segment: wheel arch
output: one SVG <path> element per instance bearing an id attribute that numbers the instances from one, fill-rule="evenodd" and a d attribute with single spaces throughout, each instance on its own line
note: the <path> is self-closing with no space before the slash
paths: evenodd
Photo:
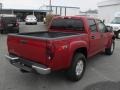
<path id="1" fill-rule="evenodd" d="M 77 53 L 82 53 L 87 59 L 88 53 L 87 52 L 87 48 L 86 47 L 83 47 L 79 48 L 75 49 L 75 50 L 73 54 L 73 56 Z"/>
<path id="2" fill-rule="evenodd" d="M 88 54 L 87 49 L 86 47 L 79 47 L 81 48 L 76 48 L 73 52 L 72 56 L 71 54 L 71 59 L 68 65 L 68 67 L 70 67 L 73 61 L 74 56 L 78 53 L 82 53 L 85 57 L 87 59 L 88 58 Z M 87 62 L 86 60 L 85 63 Z"/>

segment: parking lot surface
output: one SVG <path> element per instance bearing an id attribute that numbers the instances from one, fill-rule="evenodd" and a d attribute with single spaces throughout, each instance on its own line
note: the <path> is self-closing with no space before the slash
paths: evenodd
<path id="1" fill-rule="evenodd" d="M 84 77 L 80 81 L 76 82 L 71 82 L 66 79 L 64 75 L 64 73 L 60 73 L 58 72 L 43 76 L 38 74 L 28 73 L 21 73 L 17 68 L 13 66 L 8 63 L 7 59 L 5 59 L 5 55 L 7 54 L 7 48 L 6 43 L 7 35 L 1 35 L 0 33 L 0 90 L 120 90 L 120 40 L 116 40 L 116 48 L 114 54 L 111 56 L 107 56 L 103 54 L 96 55 L 96 56 L 88 60 L 87 67 Z M 20 32 L 30 32 L 41 31 L 46 30 L 45 25 L 42 24 L 44 23 L 38 23 L 38 25 L 25 25 L 25 23 L 20 23 Z"/>

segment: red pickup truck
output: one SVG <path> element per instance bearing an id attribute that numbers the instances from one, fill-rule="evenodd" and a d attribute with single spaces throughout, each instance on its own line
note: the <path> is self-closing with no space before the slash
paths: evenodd
<path id="1" fill-rule="evenodd" d="M 58 17 L 54 17 L 49 27 L 49 31 L 41 32 L 25 33 L 13 34 L 9 34 L 7 40 L 8 49 L 9 55 L 6 55 L 6 57 L 10 62 L 13 65 L 19 68 L 20 68 L 21 71 L 25 71 L 32 72 L 34 71 L 40 74 L 48 74 L 54 71 L 62 70 L 66 72 L 69 79 L 73 81 L 77 81 L 81 79 L 85 71 L 87 59 L 95 55 L 100 52 L 104 51 L 108 55 L 112 55 L 113 52 L 115 47 L 115 37 L 113 31 L 112 33 L 112 28 L 108 27 L 106 27 L 102 21 L 97 19 L 87 17 L 83 16 L 67 16 L 63 17 L 59 16 Z"/>

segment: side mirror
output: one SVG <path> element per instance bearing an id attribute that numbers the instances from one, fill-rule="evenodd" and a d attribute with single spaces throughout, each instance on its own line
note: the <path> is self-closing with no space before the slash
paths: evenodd
<path id="1" fill-rule="evenodd" d="M 106 26 L 107 30 L 107 32 L 113 32 L 113 28 L 110 26 Z"/>

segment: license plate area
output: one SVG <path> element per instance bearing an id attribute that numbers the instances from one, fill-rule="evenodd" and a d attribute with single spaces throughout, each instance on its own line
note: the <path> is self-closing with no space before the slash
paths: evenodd
<path id="1" fill-rule="evenodd" d="M 13 24 L 9 24 L 6 26 L 11 27 L 13 26 Z"/>

